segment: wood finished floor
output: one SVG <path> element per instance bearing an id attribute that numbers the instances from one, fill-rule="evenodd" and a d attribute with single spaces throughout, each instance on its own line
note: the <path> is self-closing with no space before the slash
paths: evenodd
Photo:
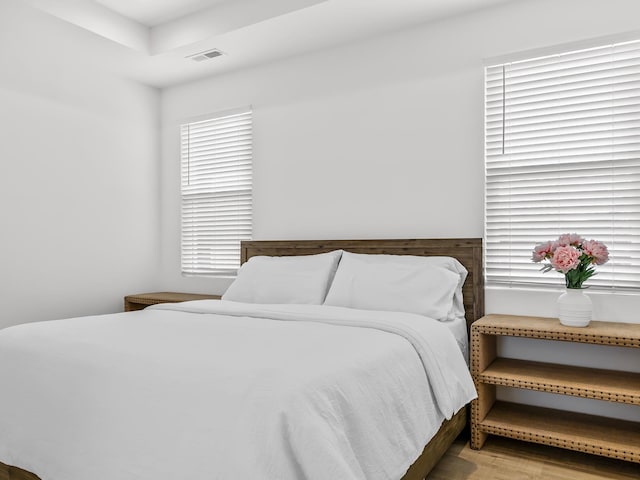
<path id="1" fill-rule="evenodd" d="M 467 441 L 458 439 L 428 476 L 426 480 L 640 480 L 640 464 L 615 460 L 539 445 L 497 437 L 490 437 L 483 448 L 478 451 L 471 450 Z"/>

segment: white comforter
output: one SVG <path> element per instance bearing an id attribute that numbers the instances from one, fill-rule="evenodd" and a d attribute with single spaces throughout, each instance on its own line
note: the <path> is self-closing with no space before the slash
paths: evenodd
<path id="1" fill-rule="evenodd" d="M 476 396 L 465 361 L 450 331 L 439 322 L 415 315 L 317 306 L 251 305 L 217 300 L 157 305 L 144 311 L 21 325 L 0 331 L 0 461 L 32 471 L 45 480 L 66 480 L 249 479 L 300 480 L 399 479 L 443 421 Z"/>

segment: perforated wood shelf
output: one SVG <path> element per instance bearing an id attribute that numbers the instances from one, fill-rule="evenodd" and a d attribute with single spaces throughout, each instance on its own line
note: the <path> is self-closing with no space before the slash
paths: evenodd
<path id="1" fill-rule="evenodd" d="M 472 344 L 471 355 L 472 371 L 479 398 L 472 403 L 472 429 L 471 446 L 475 449 L 481 448 L 488 434 L 492 434 L 640 463 L 640 422 L 623 421 L 595 416 L 496 401 L 496 386 L 526 389 L 640 406 L 640 373 L 570 366 L 497 357 L 497 336 L 509 336 L 638 348 L 638 365 L 640 365 L 640 324 L 593 322 L 586 328 L 565 327 L 556 319 L 502 315 L 488 315 L 474 323 L 471 330 Z"/>
<path id="2" fill-rule="evenodd" d="M 533 390 L 609 401 L 636 405 L 640 405 L 640 374 L 636 373 L 579 367 L 503 358 L 497 358 L 478 377 L 480 381 L 489 384 Z"/>
<path id="3" fill-rule="evenodd" d="M 587 328 L 568 327 L 560 324 L 559 320 L 550 318 L 493 314 L 485 316 L 473 324 L 478 333 L 565 341 L 631 347 L 640 347 L 640 324 L 592 321 Z"/>
<path id="4" fill-rule="evenodd" d="M 521 440 L 636 462 L 640 462 L 640 429 L 637 423 L 596 416 L 497 401 L 479 427 L 484 432 Z"/>

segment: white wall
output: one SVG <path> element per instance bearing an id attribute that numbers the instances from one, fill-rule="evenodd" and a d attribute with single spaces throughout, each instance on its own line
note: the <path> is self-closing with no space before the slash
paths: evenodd
<path id="1" fill-rule="evenodd" d="M 0 250 L 0 328 L 18 323 L 82 315 L 122 311 L 122 295 L 151 289 L 158 285 L 159 236 L 159 164 L 158 159 L 159 91 L 98 71 L 86 60 L 91 53 L 89 34 L 26 6 L 21 1 L 3 0 L 0 7 L 0 216 L 2 223 Z"/>
<path id="2" fill-rule="evenodd" d="M 483 235 L 483 64 L 486 59 L 631 32 L 639 27 L 640 3 L 634 0 L 526 0 L 359 43 L 163 90 L 162 103 L 162 285 L 174 290 L 222 293 L 231 280 L 182 278 L 180 274 L 179 243 L 179 164 L 178 123 L 191 117 L 247 105 L 254 106 L 254 136 L 255 239 L 478 237 Z M 553 355 L 559 361 L 640 370 L 640 363 L 625 350 L 549 343 L 506 342 L 500 347 L 512 355 L 542 359 Z M 555 301 L 560 291 L 487 289 L 486 312 L 555 316 Z M 602 320 L 639 322 L 640 295 L 596 294 L 594 316 Z M 500 392 L 505 399 L 515 396 L 521 401 L 638 419 L 638 410 L 587 404 L 572 399 L 537 398 L 530 392 Z"/>
<path id="3" fill-rule="evenodd" d="M 166 89 L 162 97 L 162 229 L 163 283 L 171 289 L 221 293 L 230 280 L 182 278 L 180 274 L 179 243 L 179 163 L 178 124 L 187 118 L 250 104 L 254 108 L 255 239 L 451 237 L 483 236 L 483 62 L 490 58 L 630 32 L 639 27 L 640 3 L 633 0 L 594 1 L 576 0 L 531 0 L 521 1 L 364 42 Z M 487 311 L 553 316 L 557 292 L 487 290 Z M 640 321 L 634 314 L 640 305 L 640 296 L 596 295 L 594 317 L 607 320 Z"/>

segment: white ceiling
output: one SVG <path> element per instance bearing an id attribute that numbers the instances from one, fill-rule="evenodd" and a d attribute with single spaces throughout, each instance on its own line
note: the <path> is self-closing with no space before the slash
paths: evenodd
<path id="1" fill-rule="evenodd" d="M 100 66 L 143 83 L 161 88 L 254 65 L 349 43 L 422 24 L 516 0 L 25 0 L 32 6 L 82 29 L 97 38 L 91 41 L 92 56 L 100 60 Z M 198 63 L 184 57 L 214 48 L 225 52 L 224 56 Z"/>
<path id="2" fill-rule="evenodd" d="M 123 16 L 127 17 L 139 23 L 148 27 L 156 26 L 202 10 L 220 3 L 234 0 L 93 0 L 100 4 Z"/>

